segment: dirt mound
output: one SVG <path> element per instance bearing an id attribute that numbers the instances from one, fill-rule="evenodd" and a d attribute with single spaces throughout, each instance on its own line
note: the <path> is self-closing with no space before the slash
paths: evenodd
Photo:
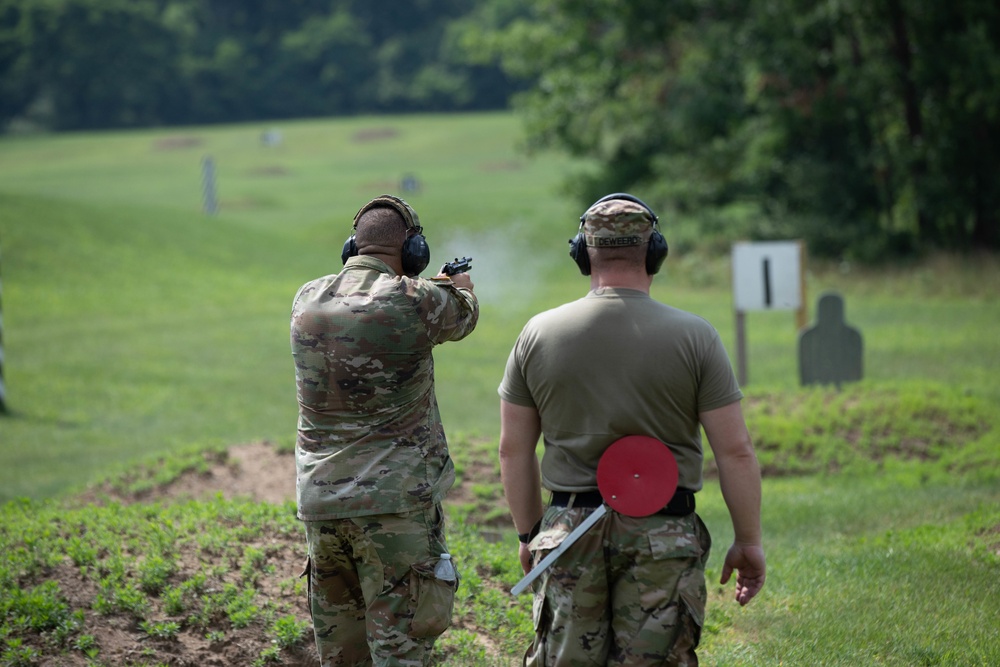
<path id="1" fill-rule="evenodd" d="M 153 145 L 154 150 L 161 151 L 165 151 L 189 148 L 198 147 L 204 143 L 202 138 L 194 136 L 182 135 L 173 135 L 160 138 L 155 141 Z"/>
<path id="2" fill-rule="evenodd" d="M 17 656 L 5 653 L 6 664 L 79 667 L 98 665 L 262 665 L 269 661 L 296 667 L 319 664 L 312 638 L 304 580 L 299 577 L 304 565 L 304 540 L 297 530 L 274 529 L 273 520 L 263 529 L 260 517 L 252 518 L 245 531 L 238 531 L 242 516 L 219 515 L 238 529 L 214 534 L 217 523 L 204 527 L 204 535 L 191 535 L 175 523 L 189 500 L 217 504 L 219 499 L 283 505 L 295 498 L 295 457 L 265 441 L 204 453 L 196 464 L 163 483 L 146 483 L 145 470 L 123 481 L 103 483 L 68 501 L 72 507 L 99 506 L 93 515 L 79 519 L 78 536 L 57 521 L 50 529 L 67 531 L 68 540 L 79 544 L 40 572 L 22 571 L 19 586 L 36 598 L 46 586 L 57 586 L 49 619 L 42 619 L 55 629 L 20 633 Z M 93 533 L 108 530 L 108 516 L 126 516 L 164 522 L 165 535 L 172 536 L 169 563 L 163 562 L 163 580 L 155 587 L 144 578 L 156 571 L 157 556 L 123 528 L 117 545 L 93 538 Z M 117 504 L 135 508 L 156 503 L 177 507 L 177 514 L 150 507 L 148 514 L 127 514 Z M 282 618 L 288 639 L 279 647 L 274 638 L 274 621 Z M 235 622 L 234 606 L 243 604 L 246 621 Z M 261 516 L 273 516 L 275 511 L 264 511 Z M 128 572 L 115 575 L 116 566 Z M 88 558 L 86 547 L 96 550 Z"/>
<path id="3" fill-rule="evenodd" d="M 157 492 L 168 498 L 201 498 L 210 497 L 220 493 L 227 498 L 245 497 L 258 501 L 278 504 L 295 499 L 295 467 L 294 456 L 289 452 L 279 452 L 267 441 L 231 447 L 228 451 L 228 460 L 214 465 L 205 473 L 186 473 L 170 485 L 160 488 Z"/>
<path id="4" fill-rule="evenodd" d="M 391 127 L 374 127 L 358 130 L 352 137 L 354 142 L 361 143 L 366 143 L 374 141 L 384 140 L 394 138 L 399 135 L 398 129 Z"/>
<path id="5" fill-rule="evenodd" d="M 183 541 L 173 556 L 175 570 L 169 581 L 175 585 L 205 577 L 197 604 L 198 621 L 167 612 L 162 593 L 150 598 L 151 609 L 142 621 L 124 609 L 109 614 L 106 610 L 108 594 L 90 570 L 101 564 L 78 568 L 68 557 L 44 574 L 45 580 L 57 583 L 62 598 L 77 615 L 72 638 L 55 651 L 46 634 L 29 634 L 22 649 L 36 651 L 36 664 L 48 666 L 87 667 L 96 664 L 145 665 L 262 665 L 273 660 L 292 667 L 318 664 L 301 570 L 304 564 L 304 539 L 295 531 L 266 531 L 246 538 L 233 553 L 244 554 L 243 560 L 229 552 L 230 544 L 207 547 L 196 539 Z M 184 459 L 183 472 L 158 477 L 157 464 L 117 480 L 105 482 L 72 499 L 72 505 L 95 504 L 113 513 L 117 504 L 133 507 L 156 503 L 179 507 L 189 501 L 217 502 L 218 498 L 283 505 L 295 500 L 295 455 L 265 441 L 205 452 Z M 230 621 L 220 603 L 213 602 L 229 586 L 243 586 L 248 567 L 245 554 L 257 554 L 253 584 L 258 600 L 267 600 L 275 615 L 292 618 L 307 630 L 298 641 L 284 646 L 278 655 L 263 657 L 273 648 L 267 621 L 259 620 L 240 628 Z M 463 470 L 463 480 L 452 489 L 448 502 L 479 504 L 482 500 L 469 487 L 497 479 L 493 465 L 472 465 Z M 492 653 L 498 652 L 473 618 L 457 618 L 454 626 L 476 634 Z M 139 547 L 134 556 L 137 564 L 149 557 Z M 450 664 L 449 657 L 439 655 L 435 664 Z M 207 620 L 203 618 L 214 603 L 218 607 Z"/>
<path id="6" fill-rule="evenodd" d="M 278 451 L 273 444 L 264 441 L 234 446 L 223 452 L 208 452 L 204 455 L 207 465 L 196 468 L 192 467 L 165 483 L 142 485 L 139 490 L 128 490 L 129 485 L 117 480 L 108 481 L 88 489 L 76 497 L 75 501 L 81 504 L 103 504 L 107 501 L 125 503 L 204 499 L 221 495 L 227 499 L 241 498 L 278 504 L 295 499 L 295 466 L 293 453 Z"/>

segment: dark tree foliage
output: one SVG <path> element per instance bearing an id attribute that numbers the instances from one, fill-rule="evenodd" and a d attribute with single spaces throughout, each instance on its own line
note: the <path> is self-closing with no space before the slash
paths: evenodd
<path id="1" fill-rule="evenodd" d="M 142 0 L 75 0 L 71 2 L 33 2 L 0 0 L 0 87 L 3 93 L 0 105 L 0 121 L 6 121 L 34 107 L 35 114 L 57 129 L 101 128 L 151 124 L 169 118 L 177 109 L 177 73 L 173 64 L 178 58 L 173 36 L 160 20 L 156 3 Z"/>
<path id="2" fill-rule="evenodd" d="M 499 67 L 490 63 L 468 64 L 450 26 L 481 3 L 473 0 L 117 0 L 0 0 L 0 128 L 17 117 L 56 129 L 70 129 L 196 123 L 379 112 L 444 111 L 505 107 L 513 85 Z"/>
<path id="3" fill-rule="evenodd" d="M 662 209 L 699 222 L 706 233 L 755 239 L 805 237 L 814 253 L 870 258 L 935 249 L 1000 248 L 1000 6 L 991 0 L 558 0 L 0 0 L 0 128 L 17 119 L 56 129 L 124 127 L 383 112 L 448 111 L 505 107 L 511 95 L 524 117 L 529 149 L 561 149 L 597 167 L 572 182 L 577 196 L 586 203 L 611 190 L 640 189 Z"/>
<path id="4" fill-rule="evenodd" d="M 665 3 L 648 0 L 603 0 L 586 4 L 564 0 L 493 0 L 477 41 L 481 57 L 496 56 L 511 75 L 537 77 L 537 84 L 518 98 L 532 148 L 556 148 L 597 162 L 598 170 L 574 183 L 581 203 L 612 190 L 640 189 L 680 215 L 694 217 L 732 236 L 806 238 L 815 254 L 874 258 L 929 248 L 1000 248 L 1000 7 L 991 0 L 679 0 Z"/>

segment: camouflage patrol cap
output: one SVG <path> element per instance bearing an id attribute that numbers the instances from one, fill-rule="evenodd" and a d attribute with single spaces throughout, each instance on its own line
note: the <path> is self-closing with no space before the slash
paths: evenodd
<path id="1" fill-rule="evenodd" d="M 638 203 L 624 199 L 601 200 L 590 207 L 582 216 L 582 229 L 587 247 L 620 247 L 646 244 L 653 229 L 653 220 L 647 208 Z"/>
<path id="2" fill-rule="evenodd" d="M 380 207 L 385 207 L 395 209 L 401 216 L 405 224 L 408 229 L 416 229 L 419 234 L 423 231 L 419 221 L 419 217 L 411 206 L 407 202 L 400 198 L 389 194 L 383 194 L 373 199 L 363 206 L 357 213 L 354 218 L 354 229 L 357 229 L 358 222 L 363 214 L 369 210 Z"/>

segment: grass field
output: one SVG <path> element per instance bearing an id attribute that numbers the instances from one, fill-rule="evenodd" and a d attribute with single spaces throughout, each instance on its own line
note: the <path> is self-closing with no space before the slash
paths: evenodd
<path id="1" fill-rule="evenodd" d="M 529 159 L 517 151 L 517 120 L 505 113 L 456 116 L 377 117 L 281 123 L 281 146 L 263 147 L 260 125 L 0 138 L 0 265 L 7 414 L 0 421 L 0 657 L 0 665 L 181 664 L 176 643 L 202 641 L 206 655 L 249 645 L 256 663 L 307 664 L 301 584 L 290 571 L 300 562 L 301 537 L 289 507 L 231 501 L 81 505 L 75 494 L 103 480 L 134 480 L 139 468 L 163 482 L 237 444 L 265 440 L 289 448 L 296 414 L 286 326 L 291 297 L 303 281 L 338 270 L 341 247 L 357 207 L 413 174 L 421 189 L 407 195 L 425 227 L 435 264 L 469 254 L 483 313 L 474 336 L 436 352 L 439 398 L 462 485 L 449 505 L 453 547 L 465 577 L 455 626 L 441 642 L 440 665 L 514 665 L 530 636 L 530 603 L 504 592 L 519 578 L 515 545 L 496 475 L 497 386 L 509 348 L 527 317 L 587 291 L 566 250 L 580 207 L 559 195 L 561 180 L 584 166 L 552 155 Z M 845 295 L 847 321 L 865 336 L 865 380 L 840 391 L 797 387 L 794 316 L 787 312 L 750 314 L 746 413 L 766 472 L 764 518 L 770 573 L 764 593 L 744 610 L 713 585 L 701 655 L 709 665 L 1000 665 L 1000 336 L 1000 262 L 993 256 L 934 256 L 906 265 L 872 268 L 811 262 L 807 282 L 810 303 L 828 289 Z M 671 255 L 653 296 L 709 318 L 733 353 L 735 344 L 727 256 L 698 249 Z M 716 483 L 710 479 L 698 505 L 716 540 L 709 575 L 715 578 L 731 532 Z M 220 212 L 215 217 L 201 213 L 201 163 L 210 154 L 217 167 Z M 141 636 L 141 649 L 113 653 L 108 628 Z M 697 238 L 697 220 L 665 221 L 665 233 Z M 79 582 L 71 595 L 64 581 L 70 574 Z"/>

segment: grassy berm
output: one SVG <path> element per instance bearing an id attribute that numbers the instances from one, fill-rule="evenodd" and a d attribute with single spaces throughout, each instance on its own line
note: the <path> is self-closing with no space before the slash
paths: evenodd
<path id="1" fill-rule="evenodd" d="M 289 446 L 260 442 L 225 449 L 193 450 L 150 461 L 62 500 L 9 502 L 0 515 L 1 664 L 5 666 L 192 665 L 317 665 L 300 571 L 304 558 L 301 527 L 294 517 L 294 463 Z M 910 519 L 899 520 L 899 507 L 885 507 L 901 528 L 872 536 L 831 534 L 834 547 L 824 567 L 837 569 L 847 550 L 857 559 L 872 548 L 883 554 L 863 567 L 872 568 L 902 546 L 911 558 L 927 547 L 938 557 L 958 557 L 991 588 L 1000 562 L 1000 506 L 987 469 L 995 466 L 996 438 L 988 403 L 934 386 L 888 389 L 863 384 L 841 391 L 818 389 L 789 394 L 750 394 L 745 405 L 769 488 L 785 499 L 765 514 L 767 523 L 793 524 L 793 513 L 815 513 L 815 508 L 795 507 L 794 488 L 828 488 L 834 514 L 847 509 L 860 532 L 872 531 L 864 497 L 894 487 L 916 498 L 942 498 L 955 486 L 994 500 L 947 530 L 905 529 Z M 436 665 L 515 665 L 531 634 L 529 597 L 511 598 L 507 591 L 518 579 L 516 545 L 500 489 L 494 442 L 462 438 L 452 442 L 460 478 L 448 501 L 450 539 L 464 576 L 453 627 L 438 644 Z M 768 664 L 767 659 L 740 660 L 730 626 L 737 611 L 721 587 L 713 586 L 704 652 L 709 664 Z M 792 612 L 780 599 L 808 616 L 820 604 L 797 600 L 779 572 L 766 604 L 781 617 Z M 727 537 L 718 527 L 725 518 L 710 460 L 702 511 L 720 542 Z M 965 659 L 915 662 L 895 658 L 885 664 L 990 664 L 981 646 L 977 657 L 964 652 Z M 947 502 L 939 501 L 929 508 L 909 507 L 908 514 L 948 513 Z M 872 585 L 878 573 L 855 572 L 854 586 Z M 783 550 L 796 532 L 791 526 L 777 539 Z M 804 544 L 817 526 L 799 528 Z M 896 586 L 914 575 L 899 573 Z M 873 608 L 885 593 L 873 592 Z"/>

